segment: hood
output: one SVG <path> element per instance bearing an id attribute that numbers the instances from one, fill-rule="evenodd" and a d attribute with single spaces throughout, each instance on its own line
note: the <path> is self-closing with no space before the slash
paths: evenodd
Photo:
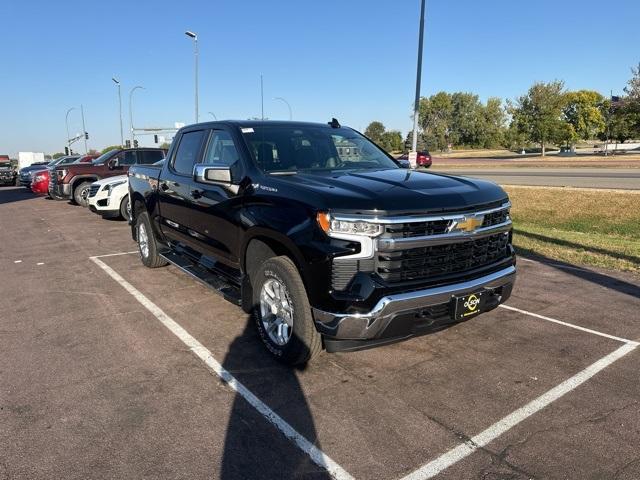
<path id="1" fill-rule="evenodd" d="M 125 181 L 129 178 L 128 177 L 127 175 L 117 175 L 119 176 L 114 176 L 102 179 L 92 183 L 95 185 L 100 185 L 100 186 L 112 183 L 116 183 L 120 181 Z"/>
<path id="2" fill-rule="evenodd" d="M 306 203 L 313 201 L 322 204 L 315 207 L 359 213 L 392 212 L 396 214 L 435 213 L 445 211 L 461 210 L 490 203 L 503 201 L 508 198 L 505 192 L 495 183 L 478 179 L 402 169 L 387 169 L 355 172 L 300 173 L 288 176 L 268 176 L 283 188 L 291 188 L 300 192 L 300 200 L 304 201 L 306 192 L 312 191 L 318 198 L 314 200 L 307 197 Z"/>
<path id="3" fill-rule="evenodd" d="M 31 172 L 37 170 L 41 170 L 46 169 L 48 164 L 41 164 L 37 165 L 31 165 L 24 167 L 18 171 L 20 172 L 18 173 L 26 173 Z"/>

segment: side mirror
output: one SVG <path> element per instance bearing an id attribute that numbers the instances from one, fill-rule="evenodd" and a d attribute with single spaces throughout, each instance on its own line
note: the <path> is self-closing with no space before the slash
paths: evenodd
<path id="1" fill-rule="evenodd" d="M 214 165 L 216 164 L 208 165 L 198 164 L 194 166 L 193 175 L 194 182 L 209 184 L 216 184 L 231 185 L 231 171 L 228 165 Z"/>
<path id="2" fill-rule="evenodd" d="M 119 160 L 118 158 L 114 158 L 108 161 L 108 167 L 111 171 L 119 166 Z"/>

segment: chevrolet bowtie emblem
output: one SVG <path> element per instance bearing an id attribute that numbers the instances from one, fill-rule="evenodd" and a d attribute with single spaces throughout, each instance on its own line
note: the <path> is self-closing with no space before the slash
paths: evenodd
<path id="1" fill-rule="evenodd" d="M 465 217 L 460 220 L 454 220 L 451 227 L 451 231 L 457 231 L 472 232 L 482 225 L 484 220 L 484 216 L 471 216 L 469 217 Z"/>

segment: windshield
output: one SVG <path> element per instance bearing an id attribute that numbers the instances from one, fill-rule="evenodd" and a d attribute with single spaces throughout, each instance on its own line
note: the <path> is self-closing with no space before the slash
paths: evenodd
<path id="1" fill-rule="evenodd" d="M 11 162 L 0 162 L 0 168 L 11 168 Z"/>
<path id="2" fill-rule="evenodd" d="M 113 149 L 103 154 L 91 162 L 93 165 L 104 164 L 106 161 L 119 152 L 119 150 L 117 149 Z"/>
<path id="3" fill-rule="evenodd" d="M 290 125 L 272 126 L 268 125 L 242 129 L 246 141 L 254 161 L 261 170 L 268 173 L 294 173 L 300 171 L 308 172 L 328 170 L 354 170 L 399 168 L 397 164 L 375 145 L 364 137 L 349 128 L 329 128 L 318 126 L 302 126 Z"/>

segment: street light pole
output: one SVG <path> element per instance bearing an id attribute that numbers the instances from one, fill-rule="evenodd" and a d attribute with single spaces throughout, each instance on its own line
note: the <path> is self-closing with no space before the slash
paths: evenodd
<path id="1" fill-rule="evenodd" d="M 193 39 L 194 43 L 194 50 L 195 72 L 195 122 L 198 123 L 199 121 L 199 117 L 198 84 L 198 54 L 199 56 L 198 47 L 198 38 L 196 33 L 190 31 L 186 31 L 185 34 L 189 37 Z"/>
<path id="2" fill-rule="evenodd" d="M 82 134 L 84 141 L 85 150 L 85 154 L 89 153 L 88 152 L 87 143 L 87 135 L 84 116 L 83 106 L 81 103 L 81 110 L 82 126 L 83 130 Z"/>
<path id="3" fill-rule="evenodd" d="M 279 100 L 283 102 L 287 105 L 289 112 L 289 119 L 291 122 L 292 118 L 292 110 L 290 105 L 288 101 L 285 99 L 281 97 L 275 97 L 274 100 Z"/>
<path id="4" fill-rule="evenodd" d="M 132 96 L 135 90 L 140 89 L 144 89 L 144 87 L 142 86 L 136 86 L 131 89 L 129 96 L 129 102 L 130 124 L 130 135 L 131 145 L 133 148 L 134 138 L 134 130 L 133 117 L 132 100 Z"/>
<path id="5" fill-rule="evenodd" d="M 67 145 L 70 150 L 70 137 L 68 120 L 68 116 L 71 111 L 75 110 L 75 107 L 71 107 L 73 108 L 68 109 L 66 113 L 65 120 L 66 124 L 67 140 Z"/>
<path id="6" fill-rule="evenodd" d="M 425 5 L 425 0 L 421 0 L 421 8 L 419 30 L 419 39 L 417 65 L 416 86 L 414 109 L 414 119 L 412 145 L 412 151 L 417 153 L 417 139 L 418 133 L 419 113 L 420 91 L 422 63 L 424 27 Z"/>
<path id="7" fill-rule="evenodd" d="M 264 104 L 263 85 L 263 76 L 261 73 L 260 77 L 261 95 L 261 120 L 264 121 Z"/>
<path id="8" fill-rule="evenodd" d="M 113 82 L 116 84 L 118 90 L 119 112 L 120 132 L 121 142 L 121 146 L 125 145 L 124 144 L 123 129 L 122 113 L 121 92 L 121 85 L 119 81 L 114 77 L 112 77 Z"/>

